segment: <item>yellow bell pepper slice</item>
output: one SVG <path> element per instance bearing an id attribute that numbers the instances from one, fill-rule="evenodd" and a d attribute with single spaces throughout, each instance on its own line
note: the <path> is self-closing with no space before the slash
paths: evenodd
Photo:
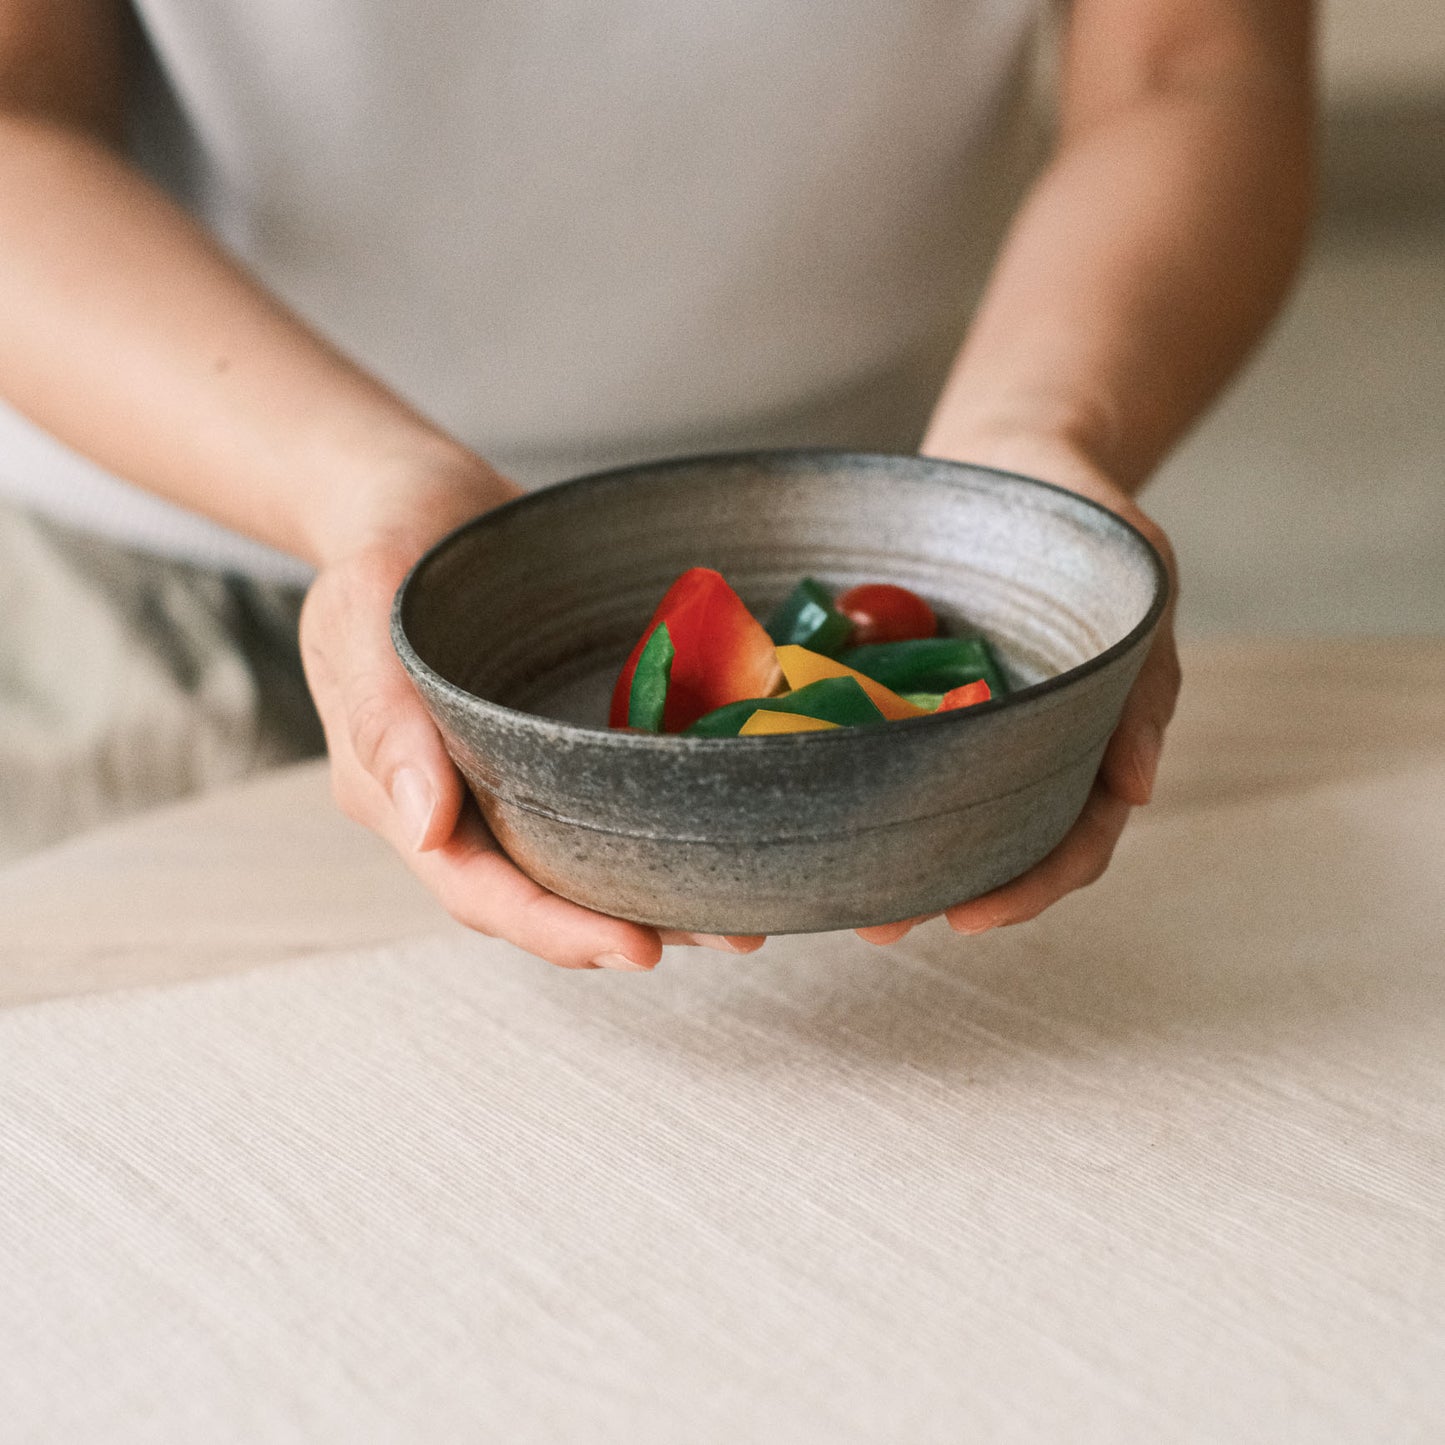
<path id="1" fill-rule="evenodd" d="M 807 732 L 839 728 L 839 724 L 798 714 L 758 708 L 739 729 L 738 736 L 757 736 Z"/>
<path id="2" fill-rule="evenodd" d="M 863 674 L 834 660 L 794 644 L 776 648 L 778 661 L 790 689 L 795 690 L 828 677 L 851 677 L 858 682 L 886 719 L 895 720 L 928 715 L 928 710 L 914 704 Z"/>

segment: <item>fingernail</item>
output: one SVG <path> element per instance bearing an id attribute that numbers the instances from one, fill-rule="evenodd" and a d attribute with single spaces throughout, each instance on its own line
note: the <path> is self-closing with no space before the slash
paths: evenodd
<path id="1" fill-rule="evenodd" d="M 960 923 L 950 920 L 950 927 L 957 933 L 969 936 L 976 936 L 992 930 L 999 925 L 999 920 L 991 919 L 987 920 Z"/>
<path id="2" fill-rule="evenodd" d="M 405 767 L 398 771 L 392 781 L 391 798 L 405 834 L 414 850 L 419 850 L 427 834 L 436 806 L 436 797 L 426 777 L 417 768 Z"/>
<path id="3" fill-rule="evenodd" d="M 912 925 L 895 925 L 896 931 L 881 937 L 865 940 L 881 947 L 891 946 L 906 937 L 911 930 Z"/>
<path id="4" fill-rule="evenodd" d="M 1155 723 L 1144 723 L 1135 744 L 1135 766 L 1147 800 L 1151 798 L 1162 752 L 1163 732 Z"/>
<path id="5" fill-rule="evenodd" d="M 703 934 L 693 934 L 694 942 L 700 946 L 736 954 L 742 952 L 727 936 Z"/>
<path id="6" fill-rule="evenodd" d="M 619 953 L 605 953 L 594 958 L 592 962 L 596 968 L 632 971 L 650 971 L 650 966 L 636 962 Z"/>

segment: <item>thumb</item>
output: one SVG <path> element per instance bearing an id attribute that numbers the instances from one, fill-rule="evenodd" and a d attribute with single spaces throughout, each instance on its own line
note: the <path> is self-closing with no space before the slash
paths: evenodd
<path id="1" fill-rule="evenodd" d="M 1106 749 L 1101 770 L 1104 782 L 1114 795 L 1132 806 L 1147 805 L 1152 795 L 1165 732 L 1173 716 L 1181 686 L 1182 674 L 1174 627 L 1178 596 L 1177 567 L 1168 538 L 1141 513 L 1131 518 L 1164 558 L 1170 579 L 1170 594 L 1154 639 L 1123 709 L 1120 721 Z"/>
<path id="2" fill-rule="evenodd" d="M 1101 772 L 1109 791 L 1132 806 L 1147 805 L 1152 795 L 1166 729 L 1174 712 L 1181 681 L 1180 663 L 1170 619 L 1165 618 L 1128 698 L 1119 723 L 1105 751 Z"/>
<path id="3" fill-rule="evenodd" d="M 346 815 L 386 836 L 402 853 L 435 850 L 452 836 L 464 799 L 463 785 L 438 732 L 390 645 L 388 623 L 392 596 L 407 568 L 404 560 L 365 553 L 322 572 L 308 594 L 301 619 L 302 652 L 308 678 L 326 734 L 336 800 Z"/>

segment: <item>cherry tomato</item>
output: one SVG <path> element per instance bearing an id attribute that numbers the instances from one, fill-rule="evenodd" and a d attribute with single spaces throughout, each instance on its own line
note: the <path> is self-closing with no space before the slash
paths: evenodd
<path id="1" fill-rule="evenodd" d="M 935 614 L 924 600 L 906 588 L 890 584 L 865 584 L 848 590 L 836 599 L 834 606 L 854 624 L 854 630 L 850 642 L 850 646 L 931 638 L 936 635 L 938 626 Z"/>

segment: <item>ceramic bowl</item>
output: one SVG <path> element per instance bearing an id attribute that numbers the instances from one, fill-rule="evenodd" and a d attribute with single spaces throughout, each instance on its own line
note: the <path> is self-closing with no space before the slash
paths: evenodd
<path id="1" fill-rule="evenodd" d="M 392 640 L 501 845 L 526 872 L 553 891 L 601 911 L 655 925 L 715 933 L 811 932 L 871 925 L 937 910 L 1005 883 L 1051 851 L 1079 813 L 1166 600 L 1166 570 L 1147 540 L 1111 513 L 1069 492 L 1019 476 L 912 456 L 766 451 L 645 464 L 570 481 L 506 504 L 451 533 L 422 558 L 396 595 Z M 929 599 L 948 633 L 981 632 L 993 643 L 1016 690 L 981 707 L 867 728 L 746 739 L 635 735 L 605 729 L 607 700 L 619 668 L 672 580 L 694 564 L 719 569 L 757 615 L 765 615 L 806 574 L 838 589 L 869 581 L 898 582 Z"/>

